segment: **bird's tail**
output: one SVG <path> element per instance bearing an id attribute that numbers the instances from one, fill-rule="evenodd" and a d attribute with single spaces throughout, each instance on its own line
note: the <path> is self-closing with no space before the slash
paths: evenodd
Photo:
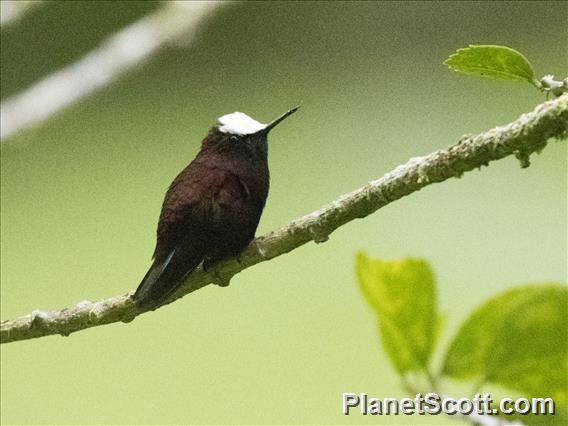
<path id="1" fill-rule="evenodd" d="M 193 260 L 174 250 L 166 257 L 160 259 L 156 258 L 135 292 L 133 299 L 139 307 L 145 310 L 150 310 L 159 307 L 182 283 L 189 273 L 191 273 L 199 264 L 201 259 Z"/>

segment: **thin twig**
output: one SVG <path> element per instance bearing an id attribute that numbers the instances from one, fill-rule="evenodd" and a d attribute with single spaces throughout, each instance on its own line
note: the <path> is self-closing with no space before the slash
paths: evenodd
<path id="1" fill-rule="evenodd" d="M 311 213 L 292 222 L 286 226 L 254 240 L 238 259 L 231 259 L 206 272 L 199 268 L 191 274 L 183 285 L 170 299 L 169 303 L 213 282 L 228 281 L 236 274 L 249 267 L 289 252 L 311 241 L 324 242 L 333 231 L 352 220 L 365 217 L 392 202 L 434 183 L 444 181 L 508 156 L 515 155 L 525 168 L 529 165 L 529 155 L 543 149 L 550 138 L 563 139 L 568 133 L 568 93 L 538 106 L 531 112 L 523 115 L 508 125 L 497 127 L 486 132 L 462 137 L 456 144 L 423 157 L 413 158 L 381 177 L 350 193 L 341 196 L 331 203 Z M 58 311 L 36 311 L 19 319 L 2 321 L 0 328 L 0 341 L 4 343 L 56 334 L 66 335 L 87 328 L 120 321 L 129 322 L 141 313 L 130 299 L 131 292 L 125 295 L 111 298 L 94 303 L 85 301 L 71 308 Z"/>
<path id="2" fill-rule="evenodd" d="M 0 3 L 0 23 L 2 26 L 15 24 L 28 13 L 37 7 L 45 5 L 48 2 L 41 0 L 2 0 Z"/>
<path id="3" fill-rule="evenodd" d="M 49 75 L 31 87 L 3 101 L 0 107 L 1 120 L 0 135 L 3 143 L 9 136 L 29 127 L 38 125 L 53 115 L 84 97 L 108 85 L 129 71 L 148 59 L 162 48 L 178 40 L 187 46 L 192 42 L 200 25 L 215 9 L 228 2 L 190 1 L 192 2 L 175 1 L 166 3 L 155 12 L 142 18 L 104 40 L 100 46 L 88 53 L 79 60 Z"/>

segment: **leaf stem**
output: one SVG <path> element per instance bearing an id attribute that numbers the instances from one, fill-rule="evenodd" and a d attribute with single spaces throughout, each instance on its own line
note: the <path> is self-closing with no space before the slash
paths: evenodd
<path id="1" fill-rule="evenodd" d="M 539 86 L 537 86 L 541 91 L 545 91 L 547 94 L 552 93 L 557 97 L 561 96 L 563 94 L 568 92 L 568 77 L 560 81 L 554 79 L 554 76 L 549 74 L 542 77 L 539 82 Z"/>

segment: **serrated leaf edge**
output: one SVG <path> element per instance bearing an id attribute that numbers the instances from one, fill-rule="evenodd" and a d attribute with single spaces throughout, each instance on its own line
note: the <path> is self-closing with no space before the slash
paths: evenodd
<path id="1" fill-rule="evenodd" d="M 538 88 L 540 87 L 536 83 L 535 71 L 529 60 L 520 52 L 510 47 L 501 45 L 477 45 L 471 44 L 464 48 L 459 48 L 445 59 L 443 63 L 445 65 L 454 72 L 459 72 L 465 74 L 479 74 L 474 71 L 468 72 L 461 69 L 456 69 L 450 62 L 464 52 L 466 52 L 476 48 L 483 48 L 487 47 L 496 48 L 501 48 L 507 50 L 516 54 L 522 58 L 528 66 L 533 76 L 525 77 L 515 74 L 511 74 L 500 72 L 490 68 L 477 68 L 483 70 L 487 69 L 496 74 L 498 74 L 513 77 L 514 80 L 519 81 L 526 81 Z M 481 74 L 482 77 L 489 78 L 493 77 Z M 472 67 L 469 69 L 473 69 L 476 67 Z"/>

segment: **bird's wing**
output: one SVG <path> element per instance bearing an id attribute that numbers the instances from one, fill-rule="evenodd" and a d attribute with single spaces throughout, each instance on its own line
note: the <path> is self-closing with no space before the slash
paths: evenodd
<path id="1" fill-rule="evenodd" d="M 194 162 L 180 173 L 173 182 L 166 194 L 158 225 L 157 242 L 154 254 L 154 262 L 136 291 L 134 298 L 139 306 L 149 309 L 157 307 L 180 286 L 184 279 L 199 265 L 206 255 L 211 238 L 211 233 L 217 229 L 216 222 L 223 222 L 228 206 L 236 207 L 247 194 L 248 188 L 242 186 L 237 177 L 226 171 Z"/>
<path id="2" fill-rule="evenodd" d="M 249 200 L 251 196 L 251 190 L 243 180 L 231 172 L 220 168 L 197 162 L 193 162 L 175 178 L 166 194 L 158 225 L 156 250 L 153 257 L 166 256 L 171 250 L 183 244 L 188 238 L 195 246 L 201 239 L 209 240 L 210 233 L 221 232 L 225 225 L 231 225 L 233 221 L 243 220 L 243 223 L 235 224 L 245 226 L 248 218 L 257 214 L 248 211 Z"/>
<path id="3" fill-rule="evenodd" d="M 181 284 L 184 280 L 203 260 L 203 256 L 198 247 L 184 245 L 174 249 L 164 258 L 156 258 L 134 294 L 134 299 L 138 306 L 147 309 L 153 309 L 161 305 Z"/>
<path id="4" fill-rule="evenodd" d="M 139 285 L 134 295 L 134 299 L 139 306 L 150 309 L 158 305 L 172 290 L 166 285 L 164 285 L 165 282 L 163 273 L 169 264 L 175 254 L 175 250 L 172 250 L 170 254 L 162 260 L 155 259 L 152 265 Z"/>

